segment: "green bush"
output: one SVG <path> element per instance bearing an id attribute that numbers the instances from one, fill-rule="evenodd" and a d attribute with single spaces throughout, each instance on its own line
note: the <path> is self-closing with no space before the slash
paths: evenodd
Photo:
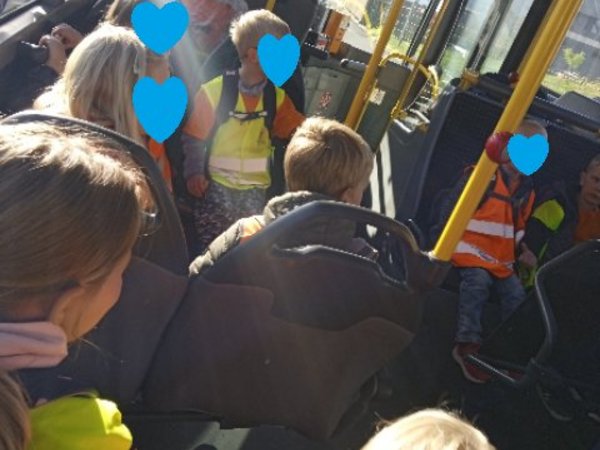
<path id="1" fill-rule="evenodd" d="M 563 57 L 569 68 L 571 72 L 576 72 L 581 66 L 585 62 L 586 56 L 584 51 L 579 52 L 575 53 L 572 48 L 565 48 L 563 51 Z"/>

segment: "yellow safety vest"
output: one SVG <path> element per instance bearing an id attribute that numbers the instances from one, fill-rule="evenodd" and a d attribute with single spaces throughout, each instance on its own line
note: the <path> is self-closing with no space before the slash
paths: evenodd
<path id="1" fill-rule="evenodd" d="M 231 115 L 224 124 L 215 124 L 218 128 L 212 140 L 208 168 L 212 180 L 230 188 L 242 190 L 253 188 L 267 188 L 271 182 L 271 177 L 269 171 L 269 162 L 273 152 L 273 148 L 270 136 L 270 131 L 266 129 L 264 116 L 249 120 L 242 120 Z M 223 88 L 223 75 L 207 83 L 203 87 L 214 111 L 217 111 Z M 285 98 L 285 93 L 282 89 L 275 87 L 276 97 L 276 111 L 281 106 Z M 248 113 L 241 94 L 238 94 L 235 112 Z M 261 96 L 256 108 L 257 113 L 264 110 L 263 96 Z"/>
<path id="2" fill-rule="evenodd" d="M 56 399 L 31 409 L 30 414 L 32 434 L 31 440 L 26 450 L 89 450 L 93 449 L 112 450 L 129 450 L 132 446 L 132 436 L 130 432 L 121 420 L 121 414 L 114 403 L 97 397 L 92 393 L 84 393 Z"/>

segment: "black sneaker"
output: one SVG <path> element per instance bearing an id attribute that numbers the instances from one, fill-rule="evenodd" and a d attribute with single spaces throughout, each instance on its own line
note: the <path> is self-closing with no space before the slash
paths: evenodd
<path id="1" fill-rule="evenodd" d="M 571 400 L 566 395 L 560 395 L 559 390 L 553 391 L 547 389 L 538 384 L 536 387 L 537 394 L 546 410 L 555 420 L 563 422 L 569 422 L 573 420 L 575 415 L 574 407 Z"/>

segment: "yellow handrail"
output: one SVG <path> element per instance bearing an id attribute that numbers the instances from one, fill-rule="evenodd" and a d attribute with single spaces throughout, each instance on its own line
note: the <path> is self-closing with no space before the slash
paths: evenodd
<path id="1" fill-rule="evenodd" d="M 432 91 L 436 94 L 439 90 L 439 78 L 437 75 L 437 73 L 421 64 L 418 64 L 418 61 L 411 57 L 407 55 L 399 53 L 391 53 L 383 59 L 380 65 L 380 68 L 384 68 L 388 62 L 392 59 L 399 59 L 417 67 L 420 72 L 425 76 L 432 85 Z"/>
<path id="2" fill-rule="evenodd" d="M 277 0 L 267 0 L 265 7 L 266 10 L 273 11 Z"/>
<path id="3" fill-rule="evenodd" d="M 549 13 L 548 20 L 531 50 L 531 54 L 524 67 L 518 83 L 499 121 L 496 126 L 495 131 L 514 131 L 525 115 L 550 65 L 553 61 L 559 46 L 567 32 L 580 7 L 583 0 L 554 0 L 558 3 Z M 484 151 L 475 168 L 431 255 L 438 260 L 449 261 L 492 177 L 498 166 L 488 158 Z"/>
<path id="4" fill-rule="evenodd" d="M 444 0 L 441 7 L 432 24 L 427 37 L 422 47 L 416 62 L 413 67 L 408 79 L 404 84 L 398 100 L 391 113 L 392 118 L 396 118 L 405 108 L 410 91 L 416 79 L 419 66 L 423 66 L 423 61 L 432 44 L 443 19 L 449 6 L 450 0 Z"/>
<path id="5" fill-rule="evenodd" d="M 379 65 L 394 28 L 404 1 L 405 0 L 394 0 L 391 7 L 370 60 L 354 98 L 344 123 L 355 130 L 362 112 L 367 101 L 378 70 Z"/>
<path id="6" fill-rule="evenodd" d="M 419 71 L 425 76 L 432 86 L 432 99 L 435 99 L 439 93 L 439 78 L 436 72 L 427 68 L 421 64 L 417 66 Z M 388 55 L 379 63 L 378 71 L 384 68 L 391 59 L 399 59 L 413 65 L 417 65 L 417 61 L 407 55 L 395 52 Z M 365 94 L 365 98 L 369 99 L 377 86 L 377 80 L 374 80 Z M 368 104 L 366 100 L 362 106 L 356 128 L 358 128 L 367 109 Z M 390 120 L 394 120 L 392 115 L 390 112 Z"/>

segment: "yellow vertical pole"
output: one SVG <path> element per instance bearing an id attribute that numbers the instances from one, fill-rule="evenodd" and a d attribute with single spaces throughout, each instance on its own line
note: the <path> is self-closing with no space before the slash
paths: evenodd
<path id="1" fill-rule="evenodd" d="M 405 107 L 405 104 L 410 93 L 410 90 L 416 79 L 417 75 L 425 57 L 431 46 L 448 8 L 450 1 L 448 0 L 444 0 L 441 7 L 432 24 L 426 39 L 422 47 L 416 62 L 413 67 L 408 79 L 404 84 L 398 101 L 392 111 L 391 116 L 395 118 L 402 112 Z"/>
<path id="2" fill-rule="evenodd" d="M 267 0 L 265 7 L 266 10 L 273 11 L 277 0 Z"/>
<path id="3" fill-rule="evenodd" d="M 350 108 L 345 121 L 346 125 L 354 129 L 357 127 L 364 105 L 367 101 L 377 74 L 377 71 L 385 49 L 395 26 L 401 9 L 405 0 L 393 0 L 391 7 L 374 50 Z"/>
<path id="4" fill-rule="evenodd" d="M 581 5 L 582 0 L 559 0 L 556 6 L 549 14 L 548 19 L 536 42 L 524 67 L 518 83 L 494 131 L 514 131 L 522 120 L 526 113 L 560 45 Z M 438 260 L 449 261 L 492 177 L 498 166 L 488 158 L 484 151 L 470 178 L 435 247 L 432 252 L 432 256 Z"/>

